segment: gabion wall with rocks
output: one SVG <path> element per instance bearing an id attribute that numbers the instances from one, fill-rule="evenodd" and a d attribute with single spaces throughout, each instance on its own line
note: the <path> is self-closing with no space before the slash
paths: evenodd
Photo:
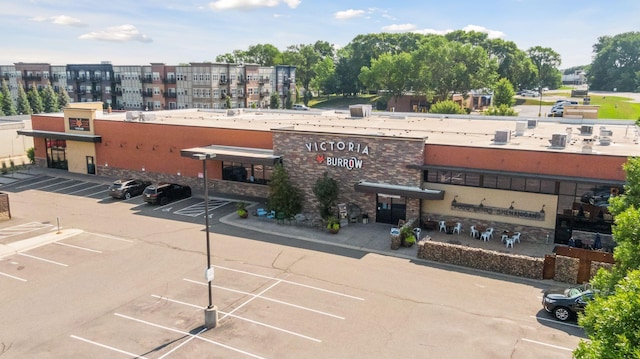
<path id="1" fill-rule="evenodd" d="M 544 259 L 540 258 L 502 253 L 483 249 L 425 240 L 421 240 L 418 244 L 417 255 L 418 258 L 483 270 L 522 277 L 536 279 L 542 279 L 544 263 Z"/>
<path id="2" fill-rule="evenodd" d="M 560 282 L 566 283 L 577 284 L 577 279 L 579 267 L 579 259 L 570 257 L 562 256 L 556 256 L 555 267 L 555 273 L 554 280 Z"/>

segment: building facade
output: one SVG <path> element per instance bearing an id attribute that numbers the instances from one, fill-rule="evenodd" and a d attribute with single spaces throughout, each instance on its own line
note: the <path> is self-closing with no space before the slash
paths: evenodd
<path id="1" fill-rule="evenodd" d="M 624 191 L 625 175 L 622 166 L 628 158 L 640 154 L 638 127 L 631 121 L 564 120 L 473 117 L 444 118 L 421 114 L 360 111 L 322 111 L 181 109 L 148 113 L 103 113 L 101 102 L 72 104 L 61 114 L 32 115 L 32 130 L 22 130 L 19 134 L 33 137 L 37 162 L 40 166 L 62 168 L 74 172 L 120 177 L 140 177 L 154 181 L 183 183 L 201 188 L 202 162 L 194 160 L 194 154 L 209 154 L 214 158 L 207 162 L 210 184 L 218 193 L 267 198 L 274 165 L 282 163 L 292 182 L 305 196 L 303 213 L 310 218 L 319 216 L 313 186 L 326 173 L 340 184 L 340 201 L 368 216 L 369 220 L 394 225 L 400 220 L 416 219 L 426 226 L 438 221 L 462 222 L 465 228 L 474 223 L 501 228 L 513 228 L 525 234 L 529 240 L 565 242 L 576 233 L 610 234 L 613 218 L 607 209 L 608 199 Z M 247 83 L 255 82 L 253 75 L 244 75 Z"/>

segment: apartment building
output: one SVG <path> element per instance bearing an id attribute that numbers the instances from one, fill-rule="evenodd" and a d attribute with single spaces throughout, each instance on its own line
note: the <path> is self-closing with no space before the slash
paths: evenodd
<path id="1" fill-rule="evenodd" d="M 192 63 L 181 65 L 168 65 L 161 63 L 150 63 L 150 65 L 113 65 L 108 61 L 104 61 L 99 64 L 82 64 L 52 65 L 45 63 L 16 63 L 12 65 L 0 65 L 0 76 L 6 80 L 13 98 L 17 100 L 18 86 L 22 86 L 26 91 L 35 85 L 39 90 L 50 82 L 55 91 L 66 90 L 72 102 L 102 102 L 105 109 L 154 111 L 176 109 L 266 108 L 270 106 L 270 96 L 277 92 L 282 108 L 288 101 L 295 102 L 295 66 L 262 67 L 256 64 Z"/>

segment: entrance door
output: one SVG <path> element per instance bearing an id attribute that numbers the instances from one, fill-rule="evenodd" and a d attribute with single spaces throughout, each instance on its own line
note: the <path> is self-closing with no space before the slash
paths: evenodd
<path id="1" fill-rule="evenodd" d="M 87 174 L 96 174 L 95 164 L 94 161 L 94 157 L 92 156 L 86 156 Z"/>
<path id="2" fill-rule="evenodd" d="M 382 194 L 377 194 L 377 203 L 376 222 L 396 225 L 400 219 L 406 220 L 406 199 L 402 197 Z"/>

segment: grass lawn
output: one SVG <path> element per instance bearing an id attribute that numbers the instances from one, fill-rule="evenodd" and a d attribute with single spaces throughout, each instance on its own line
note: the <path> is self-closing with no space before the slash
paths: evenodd
<path id="1" fill-rule="evenodd" d="M 328 96 L 323 96 L 311 99 L 308 105 L 309 107 L 321 109 L 325 108 L 340 109 L 348 109 L 349 105 L 362 104 L 371 104 L 374 110 L 376 107 L 376 101 L 381 97 L 377 95 L 360 95 L 357 97 L 347 97 L 332 95 Z"/>

